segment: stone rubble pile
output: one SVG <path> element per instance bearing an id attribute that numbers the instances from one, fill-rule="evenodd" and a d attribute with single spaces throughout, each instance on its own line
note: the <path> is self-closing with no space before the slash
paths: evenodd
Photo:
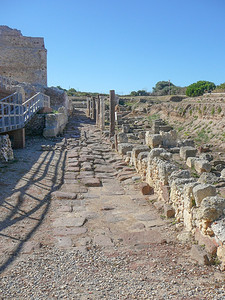
<path id="1" fill-rule="evenodd" d="M 11 142 L 8 135 L 3 135 L 1 136 L 0 137 L 0 162 L 7 162 L 14 159 L 13 151 L 11 146 Z"/>

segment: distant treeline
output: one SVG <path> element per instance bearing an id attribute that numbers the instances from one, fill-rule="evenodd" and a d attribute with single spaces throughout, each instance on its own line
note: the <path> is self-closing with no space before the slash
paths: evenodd
<path id="1" fill-rule="evenodd" d="M 180 87 L 173 84 L 172 82 L 168 81 L 160 81 L 156 83 L 156 85 L 152 88 L 152 92 L 148 92 L 145 90 L 132 91 L 129 95 L 125 95 L 128 96 L 154 96 L 177 95 L 186 95 L 190 97 L 193 97 L 202 95 L 207 92 L 210 92 L 214 90 L 214 92 L 225 92 L 225 83 L 223 83 L 217 86 L 212 82 L 206 81 L 199 81 L 190 85 L 187 87 Z M 57 86 L 57 88 L 66 92 L 68 96 L 80 97 L 83 96 L 95 96 L 99 95 L 99 93 L 85 92 L 78 91 L 76 90 L 77 89 L 71 88 L 67 90 L 61 87 L 62 86 Z M 103 94 L 106 95 L 108 94 Z"/>

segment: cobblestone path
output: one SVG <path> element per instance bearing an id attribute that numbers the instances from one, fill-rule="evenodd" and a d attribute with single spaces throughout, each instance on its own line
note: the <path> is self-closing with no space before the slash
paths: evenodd
<path id="1" fill-rule="evenodd" d="M 116 153 L 112 151 L 109 143 L 103 139 L 99 130 L 80 112 L 70 120 L 63 139 L 53 147 L 46 147 L 32 167 L 18 182 L 11 197 L 3 199 L 1 209 L 1 254 L 0 299 L 225 299 L 224 276 L 215 266 L 201 266 L 190 260 L 189 255 L 190 245 L 183 245 L 176 240 L 176 226 L 170 221 L 162 219 L 153 206 L 156 195 L 144 196 L 140 193 L 138 180 L 134 180 L 137 175 L 133 169 L 126 165 Z"/>

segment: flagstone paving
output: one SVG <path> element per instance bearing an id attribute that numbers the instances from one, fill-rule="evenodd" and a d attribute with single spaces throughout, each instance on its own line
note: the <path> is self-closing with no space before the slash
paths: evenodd
<path id="1" fill-rule="evenodd" d="M 158 195 L 142 195 L 139 181 L 131 179 L 137 177 L 135 170 L 124 163 L 120 156 L 111 150 L 111 146 L 102 136 L 101 132 L 89 121 L 82 112 L 77 112 L 71 119 L 56 151 L 44 151 L 38 156 L 36 152 L 36 161 L 28 172 L 20 178 L 11 195 L 6 199 L 2 199 L 1 214 L 1 241 L 0 245 L 1 255 L 0 299 L 225 299 L 224 276 L 216 266 L 205 266 L 197 264 L 189 258 L 190 244 L 182 244 L 176 240 L 177 228 L 170 220 L 166 220 L 159 215 L 153 205 Z M 25 151 L 33 151 L 31 147 Z"/>

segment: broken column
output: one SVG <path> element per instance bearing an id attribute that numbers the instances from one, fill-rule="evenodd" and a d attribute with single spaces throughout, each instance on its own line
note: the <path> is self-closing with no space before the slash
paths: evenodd
<path id="1" fill-rule="evenodd" d="M 115 90 L 110 90 L 110 104 L 109 102 L 110 108 L 110 136 L 113 136 L 115 133 L 115 103 L 116 99 L 115 98 Z"/>
<path id="2" fill-rule="evenodd" d="M 100 96 L 100 128 L 103 132 L 105 128 L 105 101 L 104 96 Z"/>
<path id="3" fill-rule="evenodd" d="M 96 111 L 95 98 L 93 97 L 91 97 L 90 106 L 90 117 L 92 120 L 96 120 Z"/>
<path id="4" fill-rule="evenodd" d="M 91 101 L 89 97 L 87 99 L 87 105 L 86 116 L 89 117 L 90 117 L 90 109 Z"/>
<path id="5" fill-rule="evenodd" d="M 100 127 L 100 102 L 99 95 L 96 100 L 96 123 L 97 127 Z"/>

